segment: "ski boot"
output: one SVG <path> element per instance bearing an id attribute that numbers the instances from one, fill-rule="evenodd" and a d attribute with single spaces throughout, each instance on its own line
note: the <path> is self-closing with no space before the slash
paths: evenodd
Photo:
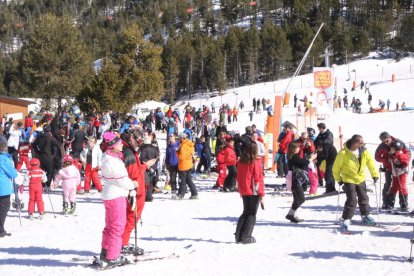
<path id="1" fill-rule="evenodd" d="M 138 247 L 138 246 L 136 247 L 132 244 L 130 244 L 126 246 L 122 246 L 121 254 L 126 254 L 130 255 L 139 256 L 144 255 L 144 249 Z"/>
<path id="2" fill-rule="evenodd" d="M 69 214 L 68 203 L 69 202 L 63 202 L 63 211 L 64 215 L 68 215 Z"/>
<path id="3" fill-rule="evenodd" d="M 43 220 L 44 216 L 44 213 L 40 213 L 39 218 L 41 220 Z"/>
<path id="4" fill-rule="evenodd" d="M 76 203 L 74 202 L 72 202 L 70 203 L 71 207 L 69 211 L 69 214 L 73 214 L 72 215 L 75 213 L 76 209 Z"/>
<path id="5" fill-rule="evenodd" d="M 364 216 L 362 218 L 362 223 L 369 226 L 375 226 L 376 224 L 375 220 L 370 216 L 368 215 Z"/>
<path id="6" fill-rule="evenodd" d="M 34 220 L 34 218 L 33 214 L 29 214 L 29 218 L 28 216 L 29 220 Z"/>
<path id="7" fill-rule="evenodd" d="M 349 233 L 350 226 L 351 224 L 351 220 L 349 219 L 341 219 L 340 224 L 341 230 L 340 228 L 341 233 Z"/>

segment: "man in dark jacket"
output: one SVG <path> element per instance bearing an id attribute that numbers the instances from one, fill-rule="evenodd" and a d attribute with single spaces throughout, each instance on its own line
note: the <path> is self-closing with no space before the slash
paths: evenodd
<path id="1" fill-rule="evenodd" d="M 217 139 L 220 133 L 221 132 L 225 132 L 227 135 L 228 130 L 227 132 L 227 127 L 225 126 L 223 121 L 221 121 L 220 120 L 219 125 L 216 129 L 216 135 Z"/>
<path id="2" fill-rule="evenodd" d="M 152 194 L 153 192 L 153 188 L 156 186 L 158 177 L 157 176 L 157 163 L 155 163 L 146 170 L 145 177 L 145 184 L 147 188 L 146 195 L 146 201 L 152 202 L 153 198 Z M 144 163 L 150 160 L 155 159 L 159 157 L 159 149 L 152 145 L 152 143 L 151 136 L 145 138 L 142 145 L 141 146 L 141 151 L 140 158 L 142 163 Z"/>
<path id="3" fill-rule="evenodd" d="M 326 193 L 332 192 L 336 191 L 335 186 L 335 180 L 333 176 L 332 170 L 335 159 L 337 154 L 337 150 L 332 144 L 326 143 L 324 144 L 322 140 L 318 140 L 316 144 L 317 154 L 317 162 L 318 174 L 320 186 L 324 185 L 323 184 L 321 174 L 319 167 L 323 161 L 325 161 L 326 167 L 324 174 L 324 177 L 326 186 Z"/>
<path id="4" fill-rule="evenodd" d="M 318 126 L 319 133 L 315 140 L 315 144 L 318 144 L 319 139 L 324 144 L 329 144 L 333 145 L 334 141 L 334 138 L 332 132 L 328 129 L 326 129 L 326 125 L 324 123 L 321 123 L 317 124 L 317 128 Z"/>
<path id="5" fill-rule="evenodd" d="M 174 134 L 170 134 L 169 138 L 169 142 L 167 146 L 166 152 L 166 156 L 165 161 L 166 167 L 169 173 L 170 183 L 172 192 L 177 192 L 177 182 L 178 164 L 178 160 L 177 151 L 179 148 L 179 144 L 176 140 L 176 138 Z"/>

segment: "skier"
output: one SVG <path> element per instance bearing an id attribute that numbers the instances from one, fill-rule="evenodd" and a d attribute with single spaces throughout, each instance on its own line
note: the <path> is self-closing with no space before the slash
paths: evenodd
<path id="1" fill-rule="evenodd" d="M 378 179 L 378 172 L 375 167 L 374 160 L 368 151 L 364 146 L 363 138 L 361 135 L 355 134 L 346 142 L 344 147 L 338 154 L 333 166 L 333 174 L 335 179 L 340 185 L 344 185 L 343 188 L 346 194 L 346 200 L 341 221 L 341 225 L 344 231 L 348 230 L 358 202 L 363 224 L 368 225 L 375 225 L 376 223 L 370 214 L 369 198 L 367 194 L 367 190 L 365 180 L 365 168 L 368 168 L 375 184 Z"/>
<path id="2" fill-rule="evenodd" d="M 44 203 L 42 197 L 42 183 L 46 183 L 47 179 L 46 174 L 40 167 L 40 161 L 36 158 L 32 158 L 30 162 L 30 169 L 25 177 L 25 185 L 29 187 L 29 194 L 30 196 L 28 205 L 28 209 L 29 219 L 33 220 L 33 214 L 35 210 L 35 204 L 39 213 L 39 219 L 43 219 L 44 213 Z"/>
<path id="3" fill-rule="evenodd" d="M 318 126 L 319 133 L 314 142 L 317 148 L 317 153 L 318 155 L 317 160 L 317 164 L 319 180 L 320 186 L 322 186 L 322 178 L 325 178 L 326 193 L 328 193 L 336 191 L 335 186 L 335 180 L 332 175 L 332 167 L 337 154 L 336 148 L 333 145 L 334 140 L 332 132 L 328 129 L 324 123 L 320 123 L 316 125 Z M 320 167 L 323 161 L 325 161 L 324 177 L 321 176 Z"/>
<path id="4" fill-rule="evenodd" d="M 285 218 L 290 221 L 296 223 L 302 222 L 304 220 L 298 218 L 295 214 L 298 208 L 303 204 L 305 200 L 304 195 L 304 191 L 303 187 L 307 187 L 310 183 L 309 182 L 309 177 L 307 172 L 309 163 L 313 161 L 316 157 L 316 154 L 313 153 L 302 159 L 299 154 L 300 152 L 300 148 L 299 143 L 293 142 L 289 144 L 287 153 L 288 165 L 289 170 L 291 173 L 291 180 L 292 186 L 291 186 L 293 197 L 293 202 L 291 207 L 288 213 Z"/>
<path id="5" fill-rule="evenodd" d="M 252 122 L 254 113 L 255 112 L 251 111 L 249 113 L 250 122 Z"/>
<path id="6" fill-rule="evenodd" d="M 252 102 L 253 106 L 253 111 L 256 112 L 256 98 L 253 98 L 253 104 Z"/>
<path id="7" fill-rule="evenodd" d="M 73 164 L 73 157 L 70 155 L 65 155 L 63 159 L 63 168 L 59 170 L 59 171 L 55 177 L 55 187 L 57 187 L 60 181 L 62 181 L 63 199 L 63 211 L 65 215 L 69 214 L 74 214 L 76 207 L 76 189 L 78 184 L 81 180 L 79 169 Z M 70 210 L 69 207 L 69 202 L 70 204 Z"/>
<path id="8" fill-rule="evenodd" d="M 236 165 L 237 159 L 236 154 L 234 148 L 234 140 L 231 136 L 226 139 L 226 146 L 224 149 L 224 159 L 228 172 L 228 173 L 224 181 L 224 185 L 223 190 L 225 192 L 230 192 L 237 191 L 236 182 L 237 174 L 237 170 Z"/>
<path id="9" fill-rule="evenodd" d="M 294 99 L 294 108 L 298 107 L 297 106 L 297 102 L 298 98 L 296 93 L 295 92 Z"/>
<path id="10" fill-rule="evenodd" d="M 137 151 L 138 145 L 136 138 L 140 138 L 129 131 L 122 133 L 121 137 L 123 146 L 124 164 L 130 178 L 136 187 L 136 196 L 129 196 L 126 205 L 126 222 L 122 237 L 122 248 L 121 253 L 124 254 L 144 255 L 144 249 L 140 248 L 134 244 L 129 244 L 130 235 L 132 231 L 136 226 L 137 221 L 140 219 L 145 203 L 145 199 L 146 195 L 145 190 L 145 183 L 144 174 L 147 169 L 153 165 L 154 165 L 157 159 L 148 160 L 147 162 L 143 163 L 141 162 Z"/>
<path id="11" fill-rule="evenodd" d="M 192 171 L 193 165 L 194 143 L 190 141 L 185 133 L 179 133 L 180 146 L 177 152 L 178 159 L 179 189 L 178 194 L 173 198 L 179 200 L 184 199 L 187 184 L 189 186 L 191 193 L 190 199 L 198 199 L 198 195 L 196 187 L 192 180 L 191 169 Z"/>
<path id="12" fill-rule="evenodd" d="M 283 129 L 278 138 L 279 146 L 277 163 L 277 167 L 278 177 L 282 178 L 286 176 L 288 172 L 288 167 L 286 161 L 286 157 L 288 146 L 293 140 L 294 136 L 294 134 L 291 126 L 284 126 Z"/>
<path id="13" fill-rule="evenodd" d="M 177 151 L 179 147 L 179 143 L 176 140 L 176 138 L 174 134 L 170 134 L 166 152 L 165 164 L 169 174 L 171 189 L 172 192 L 177 192 L 177 182 L 178 164 L 178 160 Z"/>
<path id="14" fill-rule="evenodd" d="M 389 191 L 389 197 L 391 202 L 395 201 L 395 197 L 398 192 L 399 194 L 399 202 L 401 211 L 408 211 L 408 193 L 406 185 L 407 179 L 409 160 L 410 162 L 410 155 L 406 152 L 403 151 L 404 145 L 397 141 L 393 141 L 390 145 L 389 149 L 390 161 L 392 168 L 392 185 Z"/>
<path id="15" fill-rule="evenodd" d="M 310 156 L 316 152 L 316 150 L 313 142 L 309 137 L 309 136 L 308 132 L 302 132 L 301 137 L 297 140 L 295 142 L 299 147 L 299 152 L 298 154 L 300 158 L 306 161 Z M 309 176 L 310 191 L 309 194 L 315 194 L 317 190 L 318 186 L 318 180 L 316 168 L 313 162 L 309 162 L 308 166 L 307 167 L 307 172 Z M 307 187 L 306 185 L 302 185 L 303 190 L 307 192 Z"/>
<path id="16" fill-rule="evenodd" d="M 100 257 L 100 265 L 112 267 L 123 265 L 129 262 L 124 256 L 120 255 L 122 246 L 122 236 L 126 222 L 126 209 L 127 203 L 126 198 L 128 195 L 132 197 L 136 195 L 134 188 L 137 183 L 134 184 L 128 176 L 128 173 L 122 160 L 123 156 L 122 152 L 123 146 L 119 137 L 115 134 L 107 131 L 103 136 L 106 147 L 105 153 L 102 162 L 102 168 L 101 168 L 104 185 L 102 193 L 102 198 L 105 209 L 105 227 L 103 231 L 102 242 L 102 247 Z"/>
<path id="17" fill-rule="evenodd" d="M 96 143 L 96 137 L 89 137 L 87 142 L 89 146 L 81 152 L 80 159 L 84 166 L 85 174 L 84 185 L 84 189 L 85 193 L 89 193 L 91 184 L 91 180 L 92 181 L 99 193 L 102 191 L 102 185 L 98 175 L 99 170 L 101 166 L 102 160 L 102 152 L 100 148 Z"/>
<path id="18" fill-rule="evenodd" d="M 224 183 L 227 176 L 227 169 L 225 159 L 225 142 L 221 143 L 221 142 L 216 144 L 216 154 L 217 170 L 218 176 L 216 182 L 216 184 L 211 188 L 214 189 L 222 190 L 223 188 Z M 225 136 L 224 134 L 223 132 L 223 136 Z"/>
<path id="19" fill-rule="evenodd" d="M 256 241 L 252 234 L 256 220 L 256 216 L 259 203 L 264 209 L 264 185 L 263 174 L 260 161 L 257 158 L 257 145 L 254 143 L 247 144 L 237 165 L 237 169 L 239 172 L 237 176 L 237 180 L 239 188 L 238 189 L 243 201 L 243 212 L 238 221 L 235 234 L 235 242 L 244 244 L 255 243 Z"/>
<path id="20" fill-rule="evenodd" d="M 7 140 L 4 136 L 0 136 L 0 238 L 11 235 L 10 233 L 6 232 L 4 227 L 7 214 L 10 208 L 10 197 L 14 192 L 13 179 L 17 177 L 18 175 L 17 171 L 14 167 L 13 163 L 11 159 L 7 153 Z"/>
<path id="21" fill-rule="evenodd" d="M 381 144 L 377 148 L 375 152 L 375 161 L 382 163 L 382 169 L 379 170 L 385 173 L 385 181 L 384 186 L 382 192 L 382 206 L 381 208 L 385 210 L 394 208 L 395 198 L 390 198 L 389 192 L 391 187 L 392 179 L 392 165 L 390 161 L 390 155 L 389 157 L 390 147 L 391 144 L 397 142 L 402 145 L 401 151 L 405 154 L 410 154 L 409 148 L 405 145 L 403 141 L 390 135 L 389 133 L 384 131 L 380 134 L 379 139 L 381 140 Z"/>
<path id="22" fill-rule="evenodd" d="M 389 111 L 390 104 L 391 102 L 389 98 L 387 101 L 387 110 Z"/>
<path id="23" fill-rule="evenodd" d="M 372 96 L 370 92 L 368 92 L 368 105 L 372 106 L 371 105 L 372 99 Z"/>
<path id="24" fill-rule="evenodd" d="M 145 173 L 146 198 L 145 199 L 146 202 L 153 202 L 153 189 L 156 187 L 157 183 L 158 174 L 157 169 L 157 165 L 155 162 L 152 166 L 148 167 Z M 144 139 L 143 143 L 140 148 L 140 159 L 142 163 L 146 162 L 153 159 L 157 160 L 160 156 L 158 148 L 152 144 L 152 138 L 153 137 L 149 136 Z"/>

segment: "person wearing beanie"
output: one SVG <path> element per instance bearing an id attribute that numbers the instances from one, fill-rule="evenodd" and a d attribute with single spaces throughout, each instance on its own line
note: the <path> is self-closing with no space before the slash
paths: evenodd
<path id="1" fill-rule="evenodd" d="M 10 197 L 14 192 L 13 179 L 17 177 L 18 174 L 15 168 L 11 159 L 7 153 L 7 140 L 4 136 L 0 136 L 0 238 L 12 235 L 6 232 L 4 227 L 8 211 L 9 211 L 11 203 L 10 201 Z"/>
<path id="2" fill-rule="evenodd" d="M 46 183 L 47 179 L 46 173 L 40 168 L 40 161 L 36 158 L 32 158 L 30 162 L 30 168 L 25 178 L 25 185 L 29 187 L 29 198 L 28 209 L 29 219 L 34 219 L 33 215 L 35 211 L 35 204 L 39 213 L 39 219 L 43 219 L 44 211 L 44 203 L 42 197 L 42 183 Z"/>
<path id="3" fill-rule="evenodd" d="M 135 197 L 136 193 L 135 189 L 138 184 L 133 182 L 128 176 L 128 172 L 123 161 L 123 144 L 120 138 L 115 134 L 111 132 L 105 132 L 103 137 L 106 147 L 105 154 L 103 155 L 101 171 L 104 186 L 102 192 L 102 198 L 105 209 L 105 227 L 102 233 L 102 239 L 100 259 L 99 263 L 101 267 L 111 267 L 120 266 L 128 263 L 127 259 L 121 255 L 122 243 L 122 237 L 126 223 L 126 216 L 127 196 Z"/>

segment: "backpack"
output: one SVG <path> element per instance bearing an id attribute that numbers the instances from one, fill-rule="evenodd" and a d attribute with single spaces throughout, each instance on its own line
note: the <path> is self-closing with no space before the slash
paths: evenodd
<path id="1" fill-rule="evenodd" d="M 310 183 L 309 177 L 307 172 L 304 170 L 296 168 L 292 172 L 293 179 L 295 180 L 298 185 L 302 185 L 306 183 Z"/>

